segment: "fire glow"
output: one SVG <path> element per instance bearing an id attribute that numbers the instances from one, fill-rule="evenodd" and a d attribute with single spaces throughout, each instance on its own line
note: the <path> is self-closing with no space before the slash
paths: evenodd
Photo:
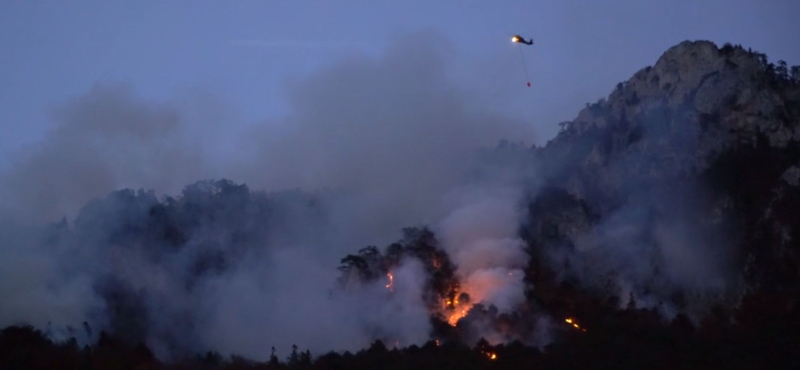
<path id="1" fill-rule="evenodd" d="M 460 298 L 461 296 L 457 287 L 454 290 L 452 294 L 453 298 L 444 300 L 443 314 L 447 319 L 448 324 L 455 327 L 459 321 L 467 315 L 472 306 L 469 302 L 462 302 Z"/>
<path id="2" fill-rule="evenodd" d="M 393 275 L 390 271 L 389 273 L 387 273 L 388 282 L 385 287 L 391 292 L 393 292 Z"/>
<path id="3" fill-rule="evenodd" d="M 469 310 L 468 308 L 461 308 L 463 309 L 458 309 L 454 312 L 449 315 L 448 319 L 448 323 L 452 326 L 457 326 L 458 321 L 467 315 L 467 314 Z"/>

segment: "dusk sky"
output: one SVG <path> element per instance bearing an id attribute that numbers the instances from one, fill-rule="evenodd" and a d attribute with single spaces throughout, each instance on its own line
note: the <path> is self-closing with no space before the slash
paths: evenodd
<path id="1" fill-rule="evenodd" d="M 123 83 L 131 86 L 136 95 L 148 100 L 167 100 L 197 105 L 198 95 L 223 106 L 231 125 L 258 125 L 286 114 L 285 94 L 287 81 L 301 78 L 350 55 L 380 56 L 392 38 L 426 30 L 442 37 L 435 41 L 452 56 L 451 79 L 500 114 L 529 122 L 541 145 L 556 132 L 558 122 L 573 118 L 584 104 L 606 96 L 617 83 L 627 79 L 640 68 L 650 65 L 669 47 L 687 39 L 708 39 L 721 44 L 728 41 L 766 53 L 772 61 L 785 60 L 791 65 L 799 64 L 800 2 L 781 0 L 687 0 L 665 1 L 618 0 L 589 2 L 572 0 L 544 1 L 408 1 L 386 2 L 364 1 L 31 1 L 11 0 L 0 3 L 0 169 L 8 166 L 10 156 L 26 145 L 40 140 L 47 128 L 53 126 L 52 109 L 88 91 L 95 83 Z M 514 33 L 534 38 L 536 45 L 524 49 L 533 87 L 526 88 L 519 52 L 509 39 Z"/>

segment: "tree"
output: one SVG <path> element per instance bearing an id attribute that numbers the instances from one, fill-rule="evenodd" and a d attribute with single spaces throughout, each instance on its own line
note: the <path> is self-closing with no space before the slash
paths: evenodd
<path id="1" fill-rule="evenodd" d="M 269 364 L 271 367 L 278 367 L 280 364 L 280 362 L 278 358 L 275 353 L 276 351 L 276 349 L 273 345 L 271 348 L 271 353 L 270 357 Z"/>
<path id="2" fill-rule="evenodd" d="M 726 55 L 727 55 L 731 54 L 734 50 L 734 49 L 733 45 L 729 43 L 725 43 L 721 49 L 721 52 Z"/>
<path id="3" fill-rule="evenodd" d="M 360 280 L 367 280 L 370 276 L 367 262 L 364 258 L 356 255 L 348 255 L 341 260 L 338 268 L 342 273 L 342 278 L 345 282 L 350 280 L 351 278 L 355 277 Z"/>
<path id="4" fill-rule="evenodd" d="M 288 365 L 293 366 L 297 365 L 300 361 L 300 357 L 297 351 L 298 349 L 297 345 L 293 343 L 292 347 L 292 351 L 287 360 Z"/>
<path id="5" fill-rule="evenodd" d="M 629 299 L 629 301 L 627 305 L 627 309 L 630 310 L 635 310 L 636 308 L 636 301 L 634 297 L 633 292 L 630 292 Z"/>
<path id="6" fill-rule="evenodd" d="M 775 71 L 779 79 L 783 80 L 787 80 L 789 79 L 789 75 L 788 71 L 787 64 L 785 61 L 781 60 L 778 63 L 777 68 L 776 66 Z"/>

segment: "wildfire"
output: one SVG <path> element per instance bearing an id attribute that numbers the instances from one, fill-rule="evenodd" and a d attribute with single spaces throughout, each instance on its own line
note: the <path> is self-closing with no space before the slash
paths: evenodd
<path id="1" fill-rule="evenodd" d="M 389 291 L 393 291 L 393 275 L 390 271 L 387 275 L 389 281 L 387 285 L 385 286 Z"/>
<path id="2" fill-rule="evenodd" d="M 448 323 L 452 326 L 456 326 L 459 320 L 466 316 L 468 312 L 468 308 L 462 308 L 464 309 L 457 310 L 449 315 L 448 319 Z"/>
<path id="3" fill-rule="evenodd" d="M 485 355 L 491 360 L 496 360 L 497 358 L 497 354 L 494 352 L 486 352 L 480 351 Z"/>
<path id="4" fill-rule="evenodd" d="M 452 298 L 444 300 L 442 312 L 447 319 L 448 324 L 452 326 L 456 326 L 459 320 L 466 316 L 472 306 L 468 301 L 462 302 L 461 299 L 458 288 L 454 288 L 452 293 Z"/>

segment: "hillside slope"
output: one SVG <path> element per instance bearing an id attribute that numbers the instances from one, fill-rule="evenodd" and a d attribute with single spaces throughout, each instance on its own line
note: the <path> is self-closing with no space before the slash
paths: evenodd
<path id="1" fill-rule="evenodd" d="M 782 295 L 799 288 L 800 238 L 800 68 L 769 63 L 764 55 L 729 45 L 720 48 L 707 41 L 684 42 L 667 50 L 653 66 L 642 69 L 603 99 L 584 108 L 573 121 L 561 123 L 562 131 L 544 147 L 534 150 L 550 189 L 531 197 L 528 223 L 523 230 L 535 262 L 532 270 L 550 269 L 561 278 L 604 289 L 623 298 L 621 305 L 634 295 L 651 301 L 653 305 L 671 302 L 673 306 L 686 307 L 686 294 L 737 303 L 747 291 L 767 291 Z M 554 263 L 569 265 L 566 274 Z"/>

